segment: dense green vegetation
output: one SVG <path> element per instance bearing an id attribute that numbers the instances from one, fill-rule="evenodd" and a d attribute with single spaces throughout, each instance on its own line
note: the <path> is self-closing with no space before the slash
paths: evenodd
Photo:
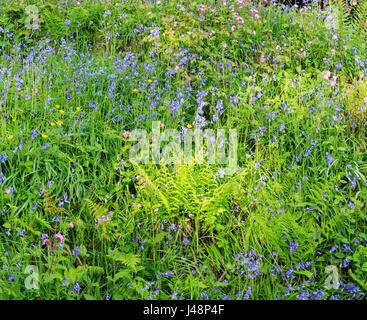
<path id="1" fill-rule="evenodd" d="M 265 1 L 113 1 L 1 1 L 0 6 L 0 252 L 2 267 L 0 271 L 0 299 L 364 299 L 367 291 L 367 142 L 366 137 L 367 111 L 367 5 L 361 1 L 338 5 L 334 19 L 315 5 L 290 7 Z M 223 165 L 210 163 L 206 152 L 202 164 L 132 164 L 128 158 L 134 143 L 130 138 L 134 129 L 145 129 L 151 135 L 152 121 L 161 122 L 161 130 L 177 129 L 184 141 L 187 129 L 236 129 L 238 142 L 237 157 L 238 170 L 233 174 L 223 174 Z M 30 283 L 37 284 L 37 289 L 28 288 Z M 209 145 L 205 139 L 204 150 L 208 151 Z"/>

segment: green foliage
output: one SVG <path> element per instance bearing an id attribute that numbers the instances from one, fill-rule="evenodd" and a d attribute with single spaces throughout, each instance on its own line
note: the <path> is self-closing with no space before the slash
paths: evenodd
<path id="1" fill-rule="evenodd" d="M 344 39 L 347 34 L 352 37 L 354 41 L 360 41 L 367 38 L 367 3 L 364 1 L 360 1 L 352 6 L 352 1 L 338 0 L 333 0 L 330 4 L 336 6 L 338 10 L 338 22 L 339 30 Z"/>
<path id="2" fill-rule="evenodd" d="M 165 1 L 161 3 L 141 1 L 85 1 L 81 4 L 51 1 L 2 1 L 0 16 L 0 81 L 1 93 L 0 157 L 0 254 L 3 267 L 0 272 L 0 299 L 7 299 L 269 299 L 364 299 L 366 291 L 367 178 L 366 105 L 367 97 L 366 66 L 367 58 L 366 43 L 360 40 L 365 34 L 366 2 L 359 1 L 358 9 L 349 14 L 339 0 L 339 29 L 327 29 L 324 16 L 315 6 L 309 10 L 287 9 L 280 5 L 261 6 L 229 0 L 227 7 L 218 2 Z M 220 164 L 207 164 L 208 145 L 204 142 L 204 164 L 190 164 L 129 164 L 131 130 L 138 128 L 150 131 L 153 119 L 163 124 L 160 130 L 177 129 L 182 135 L 186 130 L 198 128 L 204 118 L 204 128 L 238 130 L 238 172 L 222 176 Z M 326 266 L 337 265 L 342 286 L 337 289 L 325 289 Z M 26 266 L 38 266 L 39 289 L 25 289 Z M 33 4 L 39 9 L 39 29 L 26 29 L 27 6 Z M 239 24 L 238 15 L 246 19 Z"/>

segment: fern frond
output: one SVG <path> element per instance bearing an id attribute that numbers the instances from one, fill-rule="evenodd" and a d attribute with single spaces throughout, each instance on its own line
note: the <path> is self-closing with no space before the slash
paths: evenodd
<path id="1" fill-rule="evenodd" d="M 55 195 L 51 193 L 49 189 L 46 189 L 44 193 L 43 203 L 43 207 L 45 212 L 51 215 L 59 214 L 63 212 L 66 213 L 66 209 L 59 207 L 56 206 L 57 201 Z"/>

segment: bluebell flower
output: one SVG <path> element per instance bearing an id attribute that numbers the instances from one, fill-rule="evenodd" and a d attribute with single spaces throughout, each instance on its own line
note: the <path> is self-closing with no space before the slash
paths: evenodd
<path id="1" fill-rule="evenodd" d="M 327 161 L 329 166 L 332 164 L 334 160 L 331 155 L 327 152 L 326 151 Z"/>
<path id="2" fill-rule="evenodd" d="M 5 163 L 6 162 L 8 157 L 7 156 L 6 154 L 2 154 L 1 156 L 0 154 L 0 161 L 1 163 Z"/>
<path id="3" fill-rule="evenodd" d="M 186 237 L 184 237 L 182 241 L 184 245 L 187 245 L 189 242 L 188 238 Z"/>

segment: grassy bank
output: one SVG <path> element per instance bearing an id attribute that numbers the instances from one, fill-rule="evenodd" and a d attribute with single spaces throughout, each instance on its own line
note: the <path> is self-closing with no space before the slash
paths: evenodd
<path id="1" fill-rule="evenodd" d="M 0 160 L 0 254 L 3 267 L 0 271 L 0 299 L 364 299 L 367 288 L 367 208 L 367 156 L 366 127 L 367 90 L 366 69 L 367 64 L 366 27 L 354 31 L 346 24 L 330 30 L 325 22 L 326 13 L 313 6 L 298 8 L 244 1 L 201 2 L 177 1 L 1 1 L 0 24 L 0 89 L 1 93 Z M 205 152 L 203 165 L 133 164 L 129 162 L 131 131 L 145 128 L 151 136 L 152 121 L 161 122 L 161 130 L 177 129 L 184 141 L 188 129 L 236 129 L 238 142 L 237 157 L 238 170 L 232 175 L 222 175 L 222 164 L 209 164 Z M 24 289 L 34 271 L 26 266 L 35 266 L 39 272 L 38 289 Z"/>

